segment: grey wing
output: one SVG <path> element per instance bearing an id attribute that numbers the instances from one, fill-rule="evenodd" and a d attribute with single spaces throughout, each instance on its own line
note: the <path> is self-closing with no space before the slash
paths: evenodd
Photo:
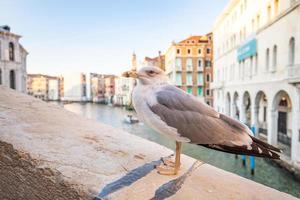
<path id="1" fill-rule="evenodd" d="M 280 152 L 279 149 L 255 138 L 251 136 L 251 132 L 247 126 L 232 118 L 217 112 L 194 97 L 173 86 L 169 85 L 162 88 L 155 93 L 157 103 L 148 104 L 152 112 L 159 116 L 167 125 L 177 129 L 177 131 L 181 136 L 189 139 L 193 143 L 217 150 L 237 154 L 252 155 L 262 157 L 266 157 L 274 159 L 278 159 L 281 157 L 275 152 Z"/>
<path id="2" fill-rule="evenodd" d="M 183 137 L 190 139 L 193 144 L 221 144 L 235 146 L 233 145 L 244 146 L 242 145 L 251 146 L 252 140 L 249 135 L 250 131 L 245 125 L 231 118 L 217 112 L 213 109 L 200 101 L 196 98 L 175 87 L 175 86 L 168 85 L 160 88 L 155 94 L 158 103 L 152 105 L 148 104 L 153 113 L 157 115 L 169 126 L 176 128 L 178 133 Z"/>

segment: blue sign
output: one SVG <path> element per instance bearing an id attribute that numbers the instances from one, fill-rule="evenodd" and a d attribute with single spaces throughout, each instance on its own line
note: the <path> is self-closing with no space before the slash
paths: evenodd
<path id="1" fill-rule="evenodd" d="M 239 47 L 238 51 L 237 55 L 238 53 L 238 61 L 240 61 L 245 60 L 245 59 L 250 57 L 256 55 L 257 51 L 257 40 L 255 39 L 253 39 L 251 40 L 245 44 Z"/>

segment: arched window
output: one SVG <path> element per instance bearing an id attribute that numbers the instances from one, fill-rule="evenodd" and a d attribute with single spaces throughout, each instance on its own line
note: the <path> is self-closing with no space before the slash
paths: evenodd
<path id="1" fill-rule="evenodd" d="M 270 59 L 270 53 L 269 48 L 267 48 L 266 53 L 266 71 L 270 70 L 269 69 Z"/>
<path id="2" fill-rule="evenodd" d="M 15 54 L 14 49 L 14 45 L 11 41 L 9 44 L 9 59 L 10 61 L 14 61 L 15 59 L 15 57 L 14 52 Z"/>
<path id="3" fill-rule="evenodd" d="M 272 66 L 272 70 L 276 70 L 277 62 L 277 45 L 274 45 L 273 50 L 273 59 Z"/>
<path id="4" fill-rule="evenodd" d="M 206 82 L 210 82 L 210 75 L 208 73 L 206 76 Z"/>
<path id="5" fill-rule="evenodd" d="M 10 70 L 9 76 L 10 82 L 10 88 L 12 89 L 16 89 L 16 85 L 15 80 L 16 82 L 15 77 L 15 71 L 14 70 Z"/>
<path id="6" fill-rule="evenodd" d="M 295 59 L 295 39 L 296 38 L 292 37 L 289 42 L 289 65 L 294 65 Z"/>

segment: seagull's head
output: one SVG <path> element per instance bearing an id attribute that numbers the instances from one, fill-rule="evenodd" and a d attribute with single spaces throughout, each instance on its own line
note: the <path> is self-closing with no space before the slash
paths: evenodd
<path id="1" fill-rule="evenodd" d="M 168 82 L 168 78 L 165 74 L 164 71 L 157 67 L 153 66 L 146 66 L 137 71 L 133 71 L 135 70 L 125 72 L 121 75 L 124 77 L 129 77 L 136 78 L 138 79 L 140 84 L 145 85 L 151 85 L 167 83 Z"/>

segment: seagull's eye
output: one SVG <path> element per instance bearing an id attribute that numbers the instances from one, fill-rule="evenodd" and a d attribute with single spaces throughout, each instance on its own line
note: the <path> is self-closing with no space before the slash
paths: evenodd
<path id="1" fill-rule="evenodd" d="M 147 71 L 147 74 L 150 75 L 154 75 L 156 73 L 154 72 L 156 71 L 151 70 Z"/>

